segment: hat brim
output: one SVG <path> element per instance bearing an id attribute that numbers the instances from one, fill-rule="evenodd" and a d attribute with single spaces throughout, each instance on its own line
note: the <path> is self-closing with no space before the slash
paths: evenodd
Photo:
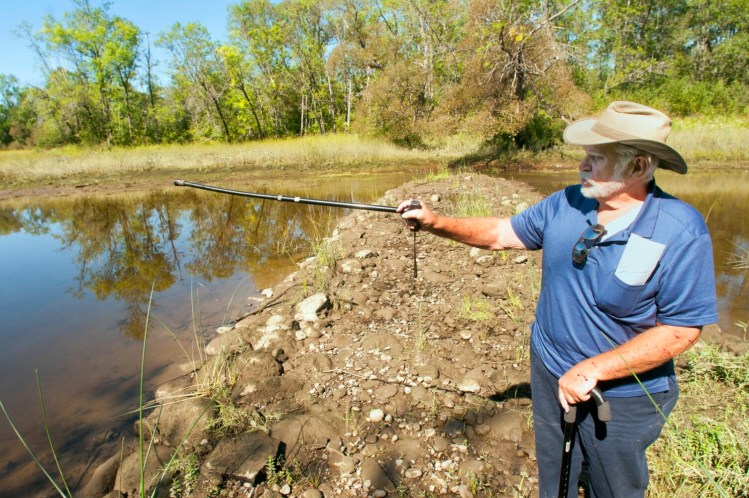
<path id="1" fill-rule="evenodd" d="M 587 146 L 620 143 L 654 155 L 660 159 L 659 167 L 672 170 L 680 174 L 686 174 L 688 168 L 686 162 L 679 153 L 669 146 L 661 142 L 642 139 L 617 139 L 605 136 L 592 131 L 593 126 L 597 123 L 597 119 L 591 118 L 577 121 L 571 124 L 564 130 L 563 136 L 564 142 L 574 145 Z"/>

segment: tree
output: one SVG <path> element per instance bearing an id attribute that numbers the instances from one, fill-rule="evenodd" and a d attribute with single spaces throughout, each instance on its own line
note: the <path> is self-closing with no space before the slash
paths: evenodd
<path id="1" fill-rule="evenodd" d="M 165 47 L 171 54 L 172 79 L 191 114 L 199 136 L 211 138 L 222 138 L 227 141 L 232 141 L 233 135 L 225 102 L 226 92 L 229 86 L 226 72 L 218 54 L 218 44 L 212 40 L 205 27 L 197 23 L 182 24 L 176 23 L 169 32 L 162 35 L 156 44 Z"/>
<path id="2" fill-rule="evenodd" d="M 7 146 L 15 140 L 11 133 L 11 129 L 16 118 L 15 114 L 20 104 L 21 96 L 21 92 L 18 80 L 15 76 L 10 75 L 0 74 L 0 145 Z"/>
<path id="3" fill-rule="evenodd" d="M 58 21 L 49 15 L 45 20 L 42 35 L 49 50 L 60 55 L 68 65 L 67 70 L 75 79 L 76 94 L 82 98 L 77 113 L 82 125 L 87 129 L 85 135 L 91 137 L 94 142 L 104 141 L 109 145 L 116 143 L 132 143 L 132 83 L 135 78 L 140 32 L 130 21 L 108 15 L 109 4 L 105 3 L 100 7 L 92 7 L 88 0 L 75 0 L 76 8 L 71 12 L 65 13 L 63 21 Z M 126 132 L 114 138 L 115 119 L 122 118 L 127 122 Z M 113 117 L 113 107 L 122 107 L 122 112 Z M 95 102 L 96 108 L 89 107 Z"/>

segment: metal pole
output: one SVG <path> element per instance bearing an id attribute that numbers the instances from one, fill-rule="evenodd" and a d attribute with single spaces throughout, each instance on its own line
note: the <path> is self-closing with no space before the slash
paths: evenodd
<path id="1" fill-rule="evenodd" d="M 306 204 L 362 210 L 366 210 L 382 212 L 395 213 L 397 208 L 389 206 L 353 203 L 307 198 L 255 193 L 217 187 L 209 185 L 181 180 L 174 180 L 174 186 L 184 186 L 220 193 L 245 197 L 264 199 L 286 202 L 292 202 L 302 204 Z"/>
<path id="2" fill-rule="evenodd" d="M 564 414 L 564 428 L 563 445 L 558 492 L 558 498 L 568 498 L 569 480 L 570 476 L 573 440 L 575 435 L 577 406 L 571 405 L 568 412 Z M 591 397 L 596 404 L 598 419 L 601 422 L 606 423 L 611 420 L 611 411 L 609 402 L 606 400 L 600 388 L 596 387 L 590 393 Z M 576 487 L 575 489 L 575 495 L 577 495 Z"/>

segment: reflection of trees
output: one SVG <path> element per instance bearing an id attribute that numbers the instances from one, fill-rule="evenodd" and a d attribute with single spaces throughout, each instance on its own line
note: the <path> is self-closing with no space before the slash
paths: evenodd
<path id="1" fill-rule="evenodd" d="M 309 240 L 325 234 L 327 220 L 331 215 L 330 209 L 311 206 L 260 200 L 248 200 L 237 197 L 208 194 L 197 194 L 201 201 L 196 203 L 191 215 L 193 229 L 190 238 L 194 259 L 188 266 L 191 272 L 198 274 L 205 279 L 229 277 L 238 268 L 249 271 L 253 274 L 271 271 L 268 266 L 285 265 L 283 258 L 295 256 L 309 247 Z"/>
<path id="2" fill-rule="evenodd" d="M 59 224 L 59 229 L 52 230 L 65 247 L 72 250 L 78 267 L 76 295 L 81 297 L 86 289 L 101 299 L 113 297 L 126 303 L 127 313 L 119 325 L 123 333 L 134 338 L 142 338 L 152 284 L 157 292 L 167 289 L 180 277 L 183 264 L 191 272 L 206 280 L 229 277 L 239 270 L 247 271 L 270 284 L 271 276 L 280 277 L 280 268 L 288 269 L 289 259 L 308 249 L 310 239 L 321 237 L 327 232 L 330 217 L 340 215 L 340 210 L 268 201 L 259 201 L 184 190 L 177 195 L 155 192 L 144 196 L 114 197 L 82 197 L 72 200 L 55 200 L 39 206 L 0 210 L 0 229 L 9 234 L 22 229 L 32 233 L 46 233 L 53 224 Z M 188 239 L 180 238 L 186 224 L 190 226 Z M 186 253 L 190 255 L 187 263 L 180 261 Z"/>
<path id="3" fill-rule="evenodd" d="M 42 208 L 38 207 L 21 210 L 17 210 L 9 207 L 0 208 L 0 235 L 4 235 L 17 232 L 23 229 L 30 234 L 35 235 L 46 233 L 48 232 L 47 220 L 53 217 L 54 209 L 48 207 Z"/>
<path id="4" fill-rule="evenodd" d="M 128 317 L 119 326 L 130 337 L 141 338 L 144 331 L 146 308 L 152 286 L 158 291 L 169 288 L 175 281 L 174 273 L 178 265 L 178 254 L 174 248 L 173 241 L 179 234 L 175 212 L 163 194 L 154 194 L 138 200 L 80 198 L 73 203 L 69 219 L 63 220 L 61 238 L 65 246 L 75 246 L 77 250 L 76 258 L 79 265 L 77 294 L 81 294 L 84 289 L 90 289 L 100 300 L 112 296 L 127 303 Z"/>

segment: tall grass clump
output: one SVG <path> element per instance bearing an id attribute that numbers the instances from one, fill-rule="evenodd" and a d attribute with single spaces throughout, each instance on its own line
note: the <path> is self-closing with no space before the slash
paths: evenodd
<path id="1" fill-rule="evenodd" d="M 468 194 L 460 194 L 455 198 L 449 211 L 452 216 L 461 217 L 482 217 L 491 216 L 493 213 L 490 203 L 486 197 L 479 195 L 470 193 Z"/>
<path id="2" fill-rule="evenodd" d="M 701 345 L 685 353 L 678 373 L 681 391 L 679 405 L 670 417 L 661 437 L 649 450 L 651 472 L 650 497 L 724 497 L 749 496 L 749 353 L 739 356 L 723 352 L 711 345 Z"/>

